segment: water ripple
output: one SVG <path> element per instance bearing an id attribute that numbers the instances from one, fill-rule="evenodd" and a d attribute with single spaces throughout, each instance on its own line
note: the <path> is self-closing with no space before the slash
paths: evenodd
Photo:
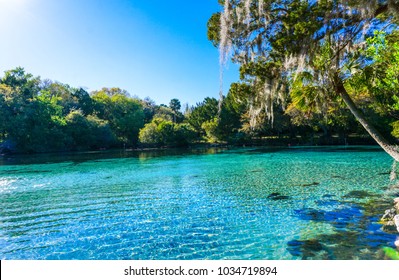
<path id="1" fill-rule="evenodd" d="M 246 149 L 242 150 L 222 151 L 217 154 L 188 154 L 172 156 L 113 159 L 54 163 L 0 166 L 0 259 L 300 259 L 305 255 L 309 258 L 346 258 L 347 254 L 338 254 L 328 247 L 360 236 L 364 242 L 376 249 L 386 245 L 391 236 L 382 234 L 373 216 L 365 216 L 364 203 L 381 195 L 390 178 L 375 175 L 389 170 L 391 163 L 383 153 L 375 150 L 322 152 L 324 150 L 280 150 L 273 153 L 268 151 Z M 353 258 L 364 256 L 365 249 L 358 244 L 352 250 Z M 365 233 L 353 233 L 360 226 Z M 370 258 L 375 258 L 374 254 L 366 254 Z M 309 248 L 320 250 L 311 253 Z"/>

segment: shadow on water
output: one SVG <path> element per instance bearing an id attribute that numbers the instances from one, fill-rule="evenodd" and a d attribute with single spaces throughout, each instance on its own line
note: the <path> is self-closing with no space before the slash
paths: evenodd
<path id="1" fill-rule="evenodd" d="M 363 199 L 369 197 L 376 197 L 377 195 L 371 193 L 366 191 L 360 190 L 354 190 L 343 196 L 345 198 L 350 198 Z"/>
<path id="2" fill-rule="evenodd" d="M 176 149 L 168 148 L 169 149 L 127 150 L 114 150 L 98 151 L 76 152 L 49 153 L 41 154 L 21 154 L 0 156 L 0 165 L 17 165 L 40 164 L 55 163 L 70 162 L 74 164 L 78 164 L 90 161 L 102 161 L 125 158 L 130 158 L 149 159 L 159 157 L 164 157 L 168 156 L 175 157 L 183 157 L 188 155 L 192 156 L 196 155 L 215 154 L 224 152 L 228 150 L 227 148 L 174 148 Z"/>
<path id="3" fill-rule="evenodd" d="M 122 149 L 98 151 L 74 152 L 62 152 L 56 153 L 8 155 L 0 156 L 0 165 L 14 165 L 37 164 L 71 162 L 77 164 L 89 161 L 101 161 L 122 158 L 136 158 L 145 159 L 168 156 L 179 157 L 199 155 L 225 153 L 228 154 L 271 154 L 283 151 L 288 151 L 291 153 L 315 151 L 320 152 L 355 151 L 379 151 L 380 147 L 368 146 L 305 146 L 289 147 L 267 146 L 242 148 L 231 146 L 225 147 L 206 147 L 184 148 L 147 149 L 141 150 L 124 150 Z"/>
<path id="4" fill-rule="evenodd" d="M 284 200 L 291 199 L 291 197 L 284 195 L 279 194 L 281 193 L 275 192 L 267 196 L 268 199 L 273 200 Z"/>
<path id="5" fill-rule="evenodd" d="M 387 209 L 391 207 L 391 199 L 373 199 L 365 203 L 349 201 L 339 201 L 329 197 L 325 197 L 321 200 L 317 201 L 318 206 L 330 206 L 331 211 L 310 208 L 306 208 L 295 210 L 295 216 L 303 220 L 316 223 L 323 223 L 331 225 L 334 229 L 334 232 L 330 234 L 320 234 L 311 239 L 299 240 L 295 239 L 288 242 L 287 247 L 288 252 L 293 256 L 306 260 L 307 259 L 346 260 L 359 259 L 363 260 L 384 259 L 383 247 L 390 247 L 394 248 L 394 242 L 398 234 L 393 232 L 386 232 L 382 230 L 382 226 L 379 222 L 382 213 Z M 343 196 L 343 198 L 364 198 L 367 193 L 351 192 Z"/>

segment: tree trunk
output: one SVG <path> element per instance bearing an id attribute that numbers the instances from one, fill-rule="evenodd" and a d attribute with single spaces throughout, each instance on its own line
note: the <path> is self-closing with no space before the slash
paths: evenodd
<path id="1" fill-rule="evenodd" d="M 352 113 L 369 134 L 377 143 L 386 152 L 396 161 L 399 161 L 399 152 L 396 145 L 391 145 L 380 133 L 365 117 L 363 113 L 359 110 L 354 102 L 347 92 L 343 84 L 342 79 L 337 82 L 336 88 L 337 92 L 342 98 Z"/>

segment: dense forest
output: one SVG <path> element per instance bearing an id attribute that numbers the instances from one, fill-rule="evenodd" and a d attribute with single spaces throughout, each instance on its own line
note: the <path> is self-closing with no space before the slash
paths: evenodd
<path id="1" fill-rule="evenodd" d="M 40 78 L 25 72 L 23 68 L 6 71 L 0 82 L 0 136 L 2 153 L 17 152 L 23 153 L 61 151 L 93 150 L 117 148 L 168 147 L 180 147 L 208 143 L 237 144 L 271 144 L 275 145 L 302 144 L 344 144 L 350 141 L 354 143 L 371 143 L 369 138 L 365 138 L 364 132 L 347 109 L 341 108 L 326 116 L 320 114 L 301 111 L 291 105 L 285 113 L 280 106 L 275 106 L 274 121 L 270 122 L 266 117 L 253 128 L 249 115 L 249 105 L 246 98 L 253 93 L 251 87 L 242 83 L 232 84 L 219 112 L 219 100 L 208 97 L 194 106 L 186 106 L 183 113 L 179 99 L 172 99 L 168 105 L 158 105 L 149 98 L 142 99 L 132 96 L 126 91 L 119 88 L 103 88 L 89 93 L 81 88 L 74 88 L 68 85 Z M 390 125 L 391 119 L 384 113 L 369 109 L 369 115 L 387 134 L 396 132 Z"/>
<path id="2" fill-rule="evenodd" d="M 399 136 L 399 57 L 398 0 L 382 1 L 302 1 L 298 0 L 284 1 L 240 1 L 220 1 L 222 11 L 211 16 L 208 22 L 208 39 L 221 51 L 221 67 L 230 58 L 240 65 L 240 80 L 232 84 L 226 96 L 221 95 L 219 99 L 208 97 L 195 105 L 182 107 L 179 99 L 172 99 L 169 104 L 158 105 L 150 98 L 141 99 L 119 88 L 104 88 L 91 92 L 65 84 L 37 77 L 20 68 L 6 71 L 0 79 L 0 153 L 19 152 L 23 153 L 60 151 L 92 150 L 118 148 L 181 147 L 212 143 L 240 145 L 246 144 L 269 145 L 314 145 L 379 144 L 397 160 L 399 152 L 395 149 Z"/>

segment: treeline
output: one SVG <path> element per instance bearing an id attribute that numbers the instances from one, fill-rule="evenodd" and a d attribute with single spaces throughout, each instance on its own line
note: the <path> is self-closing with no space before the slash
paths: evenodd
<path id="1" fill-rule="evenodd" d="M 230 91 L 224 99 L 219 112 L 219 100 L 209 97 L 194 106 L 185 108 L 184 113 L 181 112 L 180 100 L 172 99 L 168 105 L 157 105 L 151 98 L 140 99 L 119 88 L 105 88 L 89 93 L 81 88 L 74 88 L 65 84 L 41 79 L 25 72 L 23 68 L 17 68 L 6 72 L 0 80 L 0 147 L 1 153 L 12 152 L 21 152 L 25 153 L 59 151 L 94 150 L 116 148 L 159 147 L 181 147 L 201 143 L 218 143 L 241 144 L 263 141 L 264 144 L 273 143 L 329 144 L 333 135 L 338 136 L 342 145 L 349 134 L 362 132 L 357 123 L 348 111 L 343 109 L 334 113 L 327 117 L 316 114 L 307 114 L 292 108 L 284 113 L 281 106 L 275 105 L 273 123 L 260 116 L 255 126 L 250 115 L 250 103 L 251 87 L 243 83 L 232 84 Z M 378 120 L 383 128 L 385 120 Z"/>

